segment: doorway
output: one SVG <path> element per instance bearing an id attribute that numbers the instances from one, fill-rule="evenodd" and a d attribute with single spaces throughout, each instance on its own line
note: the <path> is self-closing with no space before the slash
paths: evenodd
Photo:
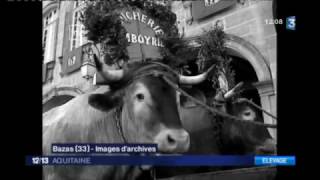
<path id="1" fill-rule="evenodd" d="M 230 55 L 231 59 L 230 66 L 232 70 L 233 70 L 235 74 L 234 79 L 235 84 L 239 84 L 237 83 L 242 82 L 254 83 L 259 81 L 256 73 L 253 67 L 250 63 L 250 62 L 243 58 L 236 56 Z M 261 99 L 258 90 L 255 88 L 251 89 L 248 89 L 242 92 L 241 91 L 240 97 L 249 99 L 250 100 L 256 104 L 261 107 Z M 258 118 L 258 121 L 262 121 L 263 123 L 263 115 L 261 111 L 257 111 L 257 116 L 262 118 Z"/>

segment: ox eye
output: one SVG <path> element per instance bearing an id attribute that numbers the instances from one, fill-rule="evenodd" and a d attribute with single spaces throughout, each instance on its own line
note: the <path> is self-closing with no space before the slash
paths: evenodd
<path id="1" fill-rule="evenodd" d="M 246 116 L 248 116 L 252 113 L 250 112 L 245 112 L 244 115 Z"/>
<path id="2" fill-rule="evenodd" d="M 141 101 L 142 100 L 144 100 L 144 95 L 140 93 L 136 95 L 137 99 Z"/>

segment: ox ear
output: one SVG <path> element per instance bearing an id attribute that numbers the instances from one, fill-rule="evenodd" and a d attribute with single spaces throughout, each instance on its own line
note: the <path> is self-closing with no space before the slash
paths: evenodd
<path id="1" fill-rule="evenodd" d="M 98 109 L 102 111 L 108 111 L 114 108 L 120 104 L 121 103 L 121 99 L 120 97 L 115 95 L 112 93 L 107 93 L 103 94 L 94 94 L 90 95 L 88 101 L 89 105 L 96 109 Z"/>

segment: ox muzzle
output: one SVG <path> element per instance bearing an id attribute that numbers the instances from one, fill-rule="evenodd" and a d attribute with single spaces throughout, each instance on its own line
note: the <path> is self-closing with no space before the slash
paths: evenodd
<path id="1" fill-rule="evenodd" d="M 158 144 L 158 149 L 160 152 L 169 153 L 181 153 L 186 152 L 189 150 L 190 144 L 190 138 L 189 134 L 186 130 L 182 129 L 166 129 L 166 130 L 159 131 L 161 132 L 155 137 L 155 143 Z"/>

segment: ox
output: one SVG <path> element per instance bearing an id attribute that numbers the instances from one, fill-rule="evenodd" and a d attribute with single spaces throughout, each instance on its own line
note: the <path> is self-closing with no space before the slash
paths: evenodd
<path id="1" fill-rule="evenodd" d="M 201 106 L 196 104 L 185 96 L 181 95 L 179 111 L 183 127 L 190 133 L 190 148 L 187 154 L 211 154 L 215 155 L 220 154 L 230 155 L 259 154 L 274 154 L 276 150 L 276 144 L 265 127 L 257 126 L 240 122 L 227 121 L 221 117 L 215 116 Z M 219 110 L 228 113 L 244 120 L 253 121 L 261 121 L 261 117 L 257 116 L 257 110 L 241 98 L 231 102 L 231 97 L 234 96 L 241 86 L 240 84 L 226 93 L 217 93 L 213 100 L 223 102 L 215 107 Z M 156 167 L 157 177 L 162 178 L 185 174 L 191 174 L 217 170 L 228 169 L 224 167 L 178 167 L 174 168 Z M 208 103 L 206 98 L 201 90 L 194 87 L 190 88 L 184 88 L 184 91 L 201 101 Z"/>
<path id="2" fill-rule="evenodd" d="M 94 80 L 97 84 L 108 84 L 110 88 L 107 92 L 105 88 L 100 88 L 95 92 L 78 96 L 63 105 L 49 111 L 43 115 L 43 155 L 51 155 L 51 143 L 119 143 L 123 142 L 134 143 L 157 143 L 159 152 L 170 153 L 179 153 L 186 152 L 189 148 L 190 142 L 189 133 L 183 128 L 180 120 L 176 102 L 176 91 L 163 80 L 162 75 L 171 79 L 174 83 L 189 84 L 197 84 L 204 80 L 207 76 L 208 72 L 195 76 L 190 76 L 174 75 L 158 65 L 147 63 L 138 63 L 130 64 L 121 70 L 108 70 L 95 58 L 97 70 Z M 44 168 L 43 179 L 54 180 L 75 179 L 80 180 L 125 179 L 137 179 L 142 172 L 138 167 L 120 166 L 50 166 Z M 158 72 L 147 75 L 143 75 L 151 71 Z"/>
<path id="3" fill-rule="evenodd" d="M 201 106 L 196 104 L 186 97 L 182 95 L 180 101 L 179 112 L 183 127 L 190 133 L 191 139 L 191 146 L 188 153 L 192 153 L 229 154 L 246 154 L 275 153 L 275 145 L 268 131 L 267 128 L 237 121 L 228 121 L 219 116 L 215 116 Z M 263 122 L 262 117 L 259 116 L 256 108 L 250 104 L 243 97 L 232 101 L 231 99 L 239 90 L 242 84 L 239 84 L 229 91 L 225 93 L 217 93 L 217 94 L 213 101 L 222 103 L 219 104 L 215 103 L 216 108 L 221 111 L 245 120 Z M 185 91 L 196 98 L 208 104 L 212 104 L 206 98 L 201 90 L 193 87 L 194 88 L 184 88 Z"/>

